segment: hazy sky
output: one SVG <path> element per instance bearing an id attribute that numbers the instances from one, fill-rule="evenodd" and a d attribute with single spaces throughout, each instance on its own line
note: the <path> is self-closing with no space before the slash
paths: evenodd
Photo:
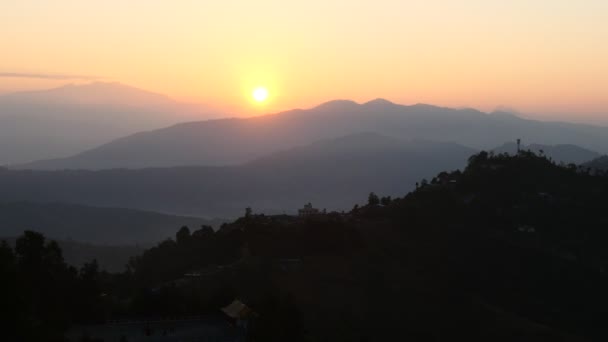
<path id="1" fill-rule="evenodd" d="M 468 106 L 490 110 L 502 104 L 530 113 L 548 113 L 555 117 L 567 112 L 586 120 L 608 116 L 608 1 L 604 0 L 461 0 L 457 1 L 319 0 L 294 1 L 276 0 L 195 0 L 8 0 L 0 2 L 0 92 L 56 86 L 69 82 L 83 82 L 95 78 L 116 81 L 167 94 L 177 99 L 208 103 L 246 114 L 310 106 L 330 99 L 345 98 L 361 101 L 382 97 L 401 103 L 429 103 L 453 107 Z M 271 94 L 268 103 L 256 105 L 251 102 L 250 93 L 257 84 L 267 86 Z M 14 78 L 12 73 L 30 77 Z"/>

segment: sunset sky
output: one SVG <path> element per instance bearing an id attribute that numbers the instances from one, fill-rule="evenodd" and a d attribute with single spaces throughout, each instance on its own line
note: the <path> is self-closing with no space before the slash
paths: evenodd
<path id="1" fill-rule="evenodd" d="M 502 105 L 546 119 L 565 118 L 575 121 L 608 121 L 608 0 L 503 0 L 417 1 L 395 0 L 316 0 L 298 1 L 272 0 L 243 1 L 165 0 L 14 0 L 0 2 L 0 93 L 29 89 L 49 88 L 67 83 L 89 82 L 93 80 L 115 81 L 166 94 L 178 100 L 205 103 L 242 115 L 311 106 L 332 99 L 352 99 L 360 102 L 380 97 L 401 103 L 426 103 L 454 107 L 468 106 L 488 111 Z M 267 88 L 270 96 L 264 104 L 255 104 L 250 94 L 259 85 Z"/>

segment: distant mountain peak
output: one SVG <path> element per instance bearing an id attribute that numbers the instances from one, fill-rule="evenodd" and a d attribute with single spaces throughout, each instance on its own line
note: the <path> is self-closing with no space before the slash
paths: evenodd
<path id="1" fill-rule="evenodd" d="M 363 105 L 368 106 L 389 105 L 394 105 L 396 104 L 388 100 L 381 98 L 376 98 L 376 99 L 369 101 L 363 104 Z"/>
<path id="2" fill-rule="evenodd" d="M 424 103 L 417 103 L 410 106 L 410 107 L 418 109 L 421 109 L 432 110 L 444 108 L 435 105 Z"/>
<path id="3" fill-rule="evenodd" d="M 2 96 L 6 99 L 18 101 L 60 103 L 72 104 L 93 105 L 134 106 L 137 107 L 144 106 L 148 107 L 168 105 L 175 102 L 165 95 L 145 90 L 121 83 L 117 82 L 105 82 L 97 81 L 88 83 L 78 84 L 71 83 L 55 88 L 31 91 L 19 92 Z"/>
<path id="4" fill-rule="evenodd" d="M 116 81 L 91 81 L 93 82 L 81 83 L 68 83 L 62 86 L 60 86 L 54 89 L 71 88 L 75 88 L 98 87 L 116 87 L 116 86 L 133 88 L 135 88 Z"/>
<path id="5" fill-rule="evenodd" d="M 145 93 L 161 95 L 156 93 L 118 82 L 94 81 L 95 82 L 84 83 L 78 84 L 72 83 L 61 86 L 57 88 L 46 90 L 51 91 L 58 90 L 56 91 L 65 90 L 71 91 L 76 90 L 83 90 L 100 91 L 104 90 L 107 91 L 138 92 Z"/>
<path id="6" fill-rule="evenodd" d="M 161 128 L 181 122 L 202 120 L 220 116 L 216 111 L 205 105 L 180 103 L 164 95 L 144 90 L 117 82 L 94 82 L 79 84 L 68 84 L 50 89 L 18 92 L 0 96 L 0 164 L 19 164 L 30 161 L 68 156 L 85 151 L 118 138 L 138 132 Z"/>
<path id="7" fill-rule="evenodd" d="M 338 100 L 334 100 L 323 103 L 313 108 L 316 109 L 334 110 L 349 109 L 356 108 L 360 105 L 355 102 L 351 100 L 346 100 L 340 99 Z"/>

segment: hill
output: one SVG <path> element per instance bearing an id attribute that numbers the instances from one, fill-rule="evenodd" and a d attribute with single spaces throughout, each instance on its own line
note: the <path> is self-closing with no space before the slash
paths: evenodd
<path id="1" fill-rule="evenodd" d="M 163 95 L 150 92 L 118 83 L 95 82 L 81 85 L 69 85 L 49 90 L 14 93 L 0 96 L 0 164 L 17 164 L 35 160 L 62 157 L 81 152 L 125 135 L 144 130 L 156 129 L 179 122 L 211 117 L 214 115 L 209 108 L 179 103 Z"/>
<path id="2" fill-rule="evenodd" d="M 538 154 L 542 154 L 559 163 L 563 163 L 568 164 L 572 163 L 576 164 L 580 164 L 593 160 L 601 155 L 598 153 L 575 145 L 565 144 L 553 145 L 533 144 L 528 145 L 522 145 L 520 149 L 530 151 Z M 495 153 L 506 153 L 512 155 L 517 155 L 517 144 L 514 142 L 508 142 L 492 150 Z"/>
<path id="3" fill-rule="evenodd" d="M 574 167 L 560 166 L 528 152 L 513 156 L 493 156 L 483 152 L 472 157 L 464 171 L 441 173 L 405 197 L 394 198 L 383 205 L 370 202 L 345 214 L 331 213 L 304 217 L 248 215 L 222 227 L 218 232 L 179 230 L 174 241 L 166 241 L 147 251 L 132 263 L 134 282 L 146 285 L 162 295 L 141 291 L 131 310 L 144 310 L 153 301 L 156 314 L 185 314 L 192 310 L 211 310 L 223 300 L 242 299 L 260 315 L 251 334 L 266 340 L 336 339 L 382 341 L 398 336 L 405 340 L 446 341 L 461 339 L 472 341 L 604 341 L 608 335 L 605 317 L 600 314 L 608 303 L 606 295 L 608 256 L 605 246 L 608 240 L 605 224 L 607 177 L 587 174 Z M 193 272 L 201 277 L 187 278 L 184 274 Z"/>
<path id="4" fill-rule="evenodd" d="M 544 122 L 524 119 L 511 114 L 496 113 L 488 114 L 471 109 L 452 109 L 420 104 L 409 106 L 395 104 L 385 100 L 380 99 L 361 104 L 350 101 L 332 101 L 307 110 L 294 110 L 280 113 L 249 118 L 227 119 L 185 123 L 158 130 L 134 134 L 67 158 L 35 162 L 19 167 L 35 169 L 93 169 L 167 167 L 189 165 L 217 166 L 240 164 L 283 150 L 321 140 L 363 132 L 372 132 L 401 139 L 417 139 L 448 142 L 453 142 L 476 149 L 489 149 L 517 138 L 547 144 L 572 144 L 604 153 L 608 151 L 608 128 L 556 122 Z"/>
<path id="5" fill-rule="evenodd" d="M 365 196 L 372 188 L 394 195 L 401 195 L 413 189 L 416 182 L 441 170 L 458 168 L 464 166 L 466 159 L 474 150 L 455 144 L 424 141 L 407 141 L 386 137 L 373 133 L 360 133 L 340 138 L 327 140 L 281 152 L 239 166 L 154 168 L 133 170 L 123 169 L 92 171 L 75 170 L 55 171 L 25 171 L 7 170 L 0 173 L 0 200 L 11 201 L 19 200 L 76 203 L 97 206 L 122 207 L 207 217 L 235 217 L 243 213 L 246 207 L 270 213 L 293 212 L 304 204 L 310 201 L 321 207 L 338 210 L 350 209 L 354 200 Z"/>
<path id="6" fill-rule="evenodd" d="M 176 228 L 186 225 L 196 227 L 209 224 L 216 225 L 220 223 L 192 217 L 183 217 L 129 209 L 115 208 L 101 208 L 55 203 L 11 202 L 9 203 L 0 203 L 0 236 L 9 237 L 18 236 L 26 230 L 35 230 L 57 240 L 84 242 L 99 244 L 122 245 L 148 244 L 157 242 L 172 236 Z"/>
<path id="7" fill-rule="evenodd" d="M 325 212 L 303 216 L 255 214 L 251 212 L 217 230 L 180 228 L 173 239 L 166 239 L 130 261 L 128 271 L 112 274 L 100 272 L 96 263 L 87 263 L 78 271 L 65 265 L 60 246 L 31 231 L 20 237 L 14 249 L 0 243 L 0 273 L 6 293 L 16 294 L 6 300 L 2 313 L 21 312 L 5 330 L 7 336 L 37 335 L 32 340 L 52 335 L 59 341 L 70 324 L 82 324 L 92 340 L 104 336 L 118 339 L 125 331 L 103 321 L 139 317 L 152 319 L 184 317 L 205 314 L 212 315 L 236 299 L 252 310 L 244 310 L 248 319 L 247 337 L 258 341 L 382 341 L 393 340 L 432 341 L 605 341 L 608 336 L 606 315 L 608 277 L 605 271 L 608 264 L 606 221 L 608 177 L 583 171 L 574 165 L 562 166 L 524 150 L 516 156 L 481 152 L 471 157 L 463 171 L 441 172 L 403 197 L 378 199 L 371 193 L 366 205 L 355 206 L 349 213 Z M 175 331 L 148 330 L 153 339 Z M 381 145 L 391 141 L 375 139 Z"/>
<path id="8" fill-rule="evenodd" d="M 604 172 L 608 171 L 608 156 L 604 155 L 587 162 L 582 165 L 585 168 L 590 168 L 597 171 L 604 171 Z"/>

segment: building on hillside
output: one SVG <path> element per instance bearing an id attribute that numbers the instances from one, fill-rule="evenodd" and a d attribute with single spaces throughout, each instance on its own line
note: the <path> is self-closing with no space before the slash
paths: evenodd
<path id="1" fill-rule="evenodd" d="M 221 311 L 227 316 L 238 332 L 238 341 L 243 341 L 247 340 L 248 331 L 255 318 L 259 315 L 245 304 L 236 298 L 234 301 L 227 306 L 222 308 Z"/>
<path id="2" fill-rule="evenodd" d="M 298 210 L 299 216 L 302 217 L 310 216 L 319 214 L 319 209 L 315 208 L 314 209 L 312 205 L 309 201 L 309 203 L 304 205 L 304 208 Z"/>
<path id="3" fill-rule="evenodd" d="M 228 306 L 222 308 L 221 311 L 225 314 L 231 319 L 236 321 L 239 320 L 246 320 L 257 316 L 257 314 L 249 307 L 238 299 L 234 299 Z"/>

